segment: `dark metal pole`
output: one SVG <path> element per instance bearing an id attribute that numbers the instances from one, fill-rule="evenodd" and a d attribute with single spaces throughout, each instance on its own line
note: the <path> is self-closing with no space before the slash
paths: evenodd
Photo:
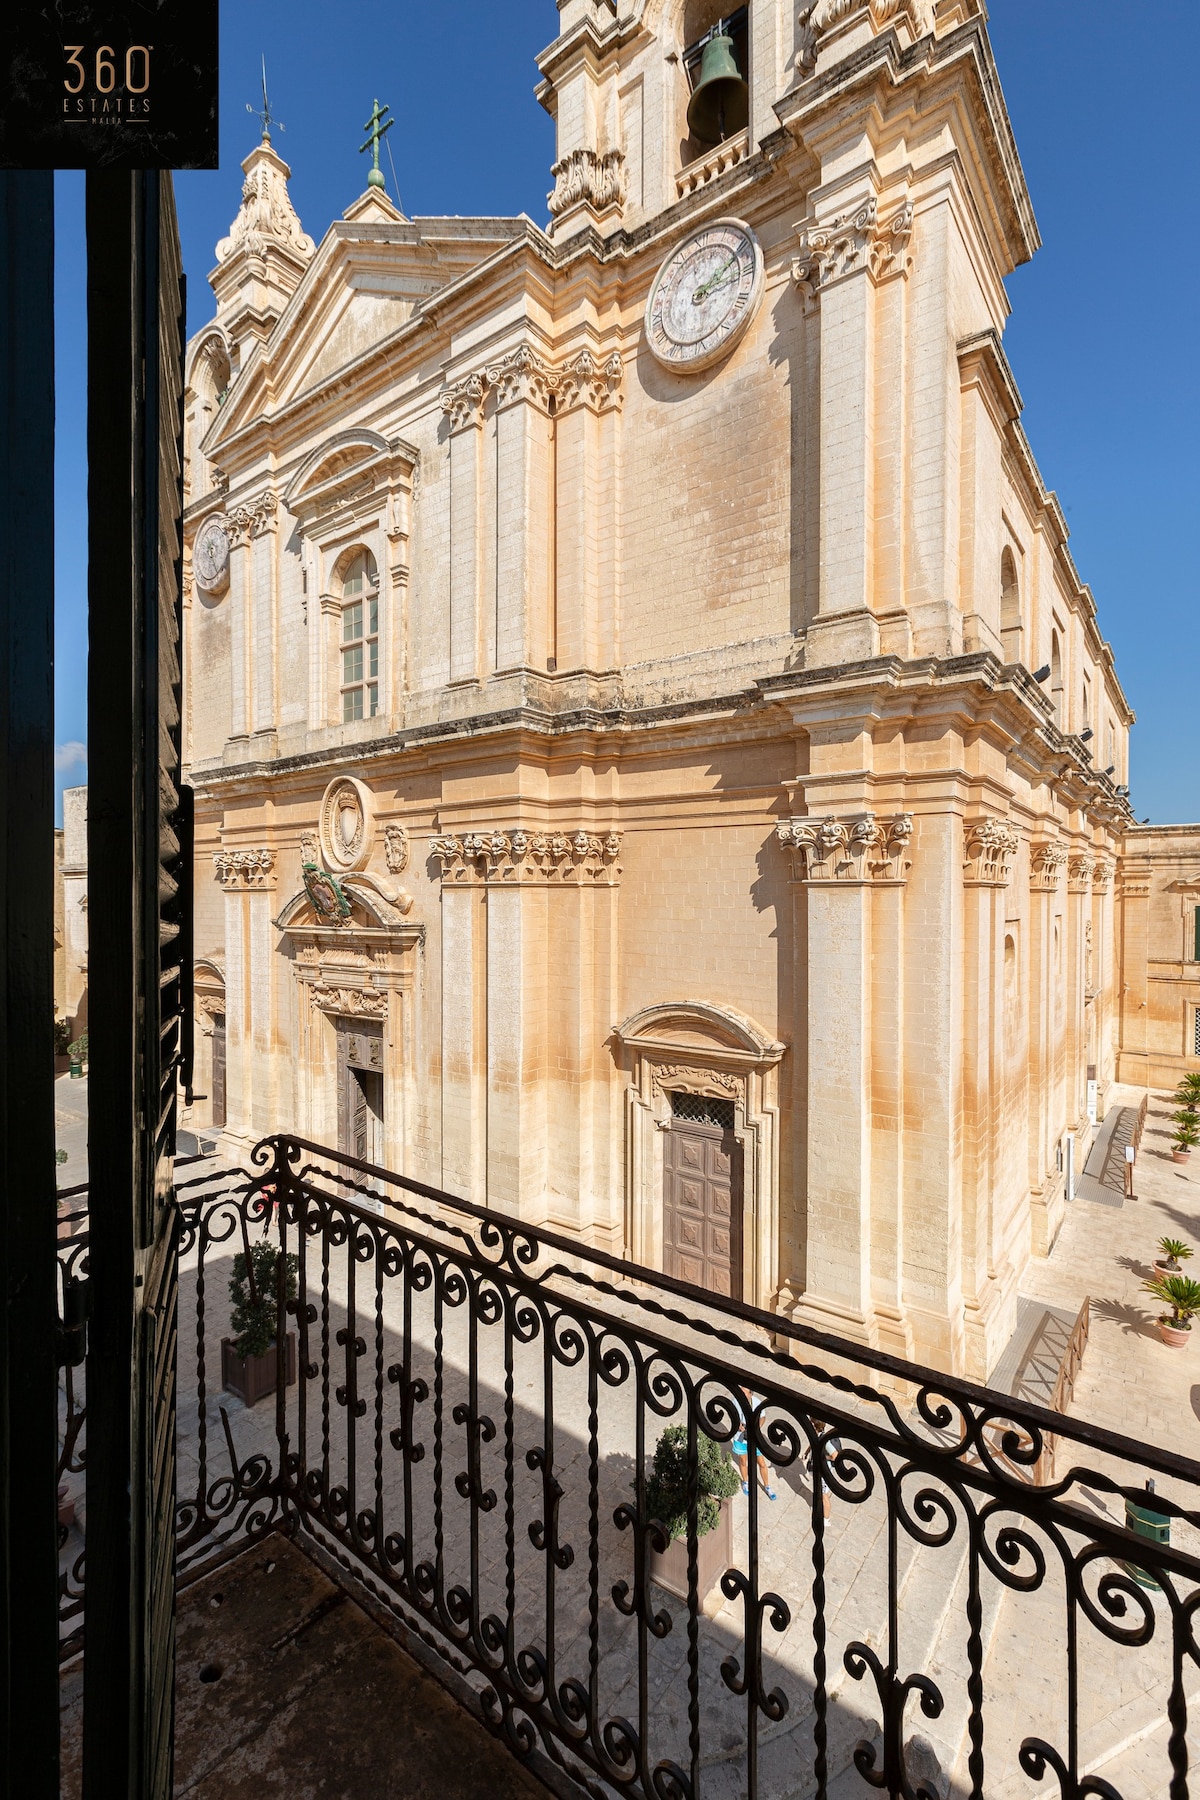
<path id="1" fill-rule="evenodd" d="M 54 463 L 53 176 L 40 172 L 0 172 L 0 939 L 0 1367 L 0 1791 L 42 1800 L 58 1794 L 58 1601 L 56 1499 L 57 1292 L 53 1077 L 53 525 Z"/>

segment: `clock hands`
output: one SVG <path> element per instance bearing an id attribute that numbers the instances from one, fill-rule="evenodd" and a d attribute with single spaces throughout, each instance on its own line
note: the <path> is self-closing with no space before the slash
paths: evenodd
<path id="1" fill-rule="evenodd" d="M 722 285 L 731 278 L 728 272 L 734 268 L 739 259 L 735 251 L 692 295 L 692 304 L 700 304 L 716 286 Z"/>

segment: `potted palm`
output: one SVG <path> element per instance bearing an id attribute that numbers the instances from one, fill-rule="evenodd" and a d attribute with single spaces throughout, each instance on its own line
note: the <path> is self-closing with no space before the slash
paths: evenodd
<path id="1" fill-rule="evenodd" d="M 1165 1313 L 1159 1316 L 1158 1325 L 1162 1341 L 1170 1347 L 1184 1348 L 1189 1340 L 1192 1318 L 1200 1309 L 1200 1282 L 1179 1274 L 1158 1274 L 1143 1284 L 1144 1290 L 1170 1309 L 1170 1317 Z"/>
<path id="2" fill-rule="evenodd" d="M 277 1388 L 277 1247 L 264 1240 L 249 1247 L 249 1266 L 245 1253 L 235 1255 L 229 1286 L 233 1337 L 222 1337 L 222 1386 L 251 1406 Z M 285 1385 L 291 1385 L 296 1379 L 295 1333 L 285 1333 Z M 297 1293 L 298 1257 L 290 1253 L 286 1257 L 285 1294 L 290 1301 Z"/>
<path id="3" fill-rule="evenodd" d="M 651 1551 L 650 1578 L 679 1599 L 688 1599 L 688 1433 L 683 1425 L 668 1426 L 659 1438 L 645 1488 L 646 1514 L 663 1525 L 670 1541 L 665 1552 Z M 698 1429 L 696 1443 L 697 1596 L 701 1604 L 733 1561 L 731 1501 L 740 1482 L 727 1450 Z"/>
<path id="4" fill-rule="evenodd" d="M 1180 1274 L 1182 1261 L 1191 1258 L 1193 1254 L 1192 1248 L 1185 1242 L 1168 1237 L 1158 1239 L 1159 1257 L 1155 1259 L 1155 1268 L 1165 1274 Z"/>
<path id="5" fill-rule="evenodd" d="M 1191 1151 L 1200 1140 L 1200 1127 L 1195 1113 L 1187 1109 L 1182 1109 L 1173 1116 L 1175 1130 L 1172 1136 L 1172 1160 L 1178 1163 L 1185 1163 L 1189 1160 Z"/>

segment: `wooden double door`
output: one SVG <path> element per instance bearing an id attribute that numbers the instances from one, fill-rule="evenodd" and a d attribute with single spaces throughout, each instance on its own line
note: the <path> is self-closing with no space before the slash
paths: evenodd
<path id="1" fill-rule="evenodd" d="M 743 1298 L 743 1147 L 734 1135 L 733 1104 L 688 1094 L 672 1094 L 672 1120 L 663 1135 L 663 1272 L 724 1297 Z"/>
<path id="2" fill-rule="evenodd" d="M 338 1149 L 364 1161 L 380 1164 L 384 1161 L 384 1097 L 382 1024 L 338 1019 Z"/>

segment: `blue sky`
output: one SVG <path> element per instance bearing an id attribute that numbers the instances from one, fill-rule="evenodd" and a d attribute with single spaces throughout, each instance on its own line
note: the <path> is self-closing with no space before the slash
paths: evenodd
<path id="1" fill-rule="evenodd" d="M 1185 723 L 1197 701 L 1193 656 L 1198 578 L 1195 322 L 1199 260 L 1193 213 L 1194 70 L 1200 50 L 1200 11 L 1191 0 L 1158 0 L 1151 33 L 1115 0 L 991 0 L 990 32 L 1045 247 L 1008 283 L 1013 309 L 1005 344 L 1026 404 L 1024 422 L 1043 474 L 1065 507 L 1076 563 L 1093 589 L 1127 694 L 1140 718 L 1132 736 L 1131 795 L 1138 816 L 1163 821 L 1200 819 Z M 177 190 L 189 291 L 189 333 L 212 313 L 207 274 L 238 205 L 241 159 L 256 141 L 260 54 L 265 51 L 272 104 L 286 127 L 273 141 L 292 167 L 291 193 L 305 227 L 316 240 L 364 186 L 368 160 L 356 151 L 374 97 L 391 106 L 397 122 L 387 139 L 406 213 L 528 214 L 543 223 L 553 147 L 552 123 L 533 99 L 534 57 L 557 30 L 554 0 L 445 0 L 428 7 L 366 5 L 332 29 L 328 0 L 222 0 L 221 172 L 181 174 Z M 60 788 L 86 779 L 86 577 L 82 175 L 58 176 L 57 738 Z M 393 197 L 397 186 L 385 151 L 382 165 Z"/>

